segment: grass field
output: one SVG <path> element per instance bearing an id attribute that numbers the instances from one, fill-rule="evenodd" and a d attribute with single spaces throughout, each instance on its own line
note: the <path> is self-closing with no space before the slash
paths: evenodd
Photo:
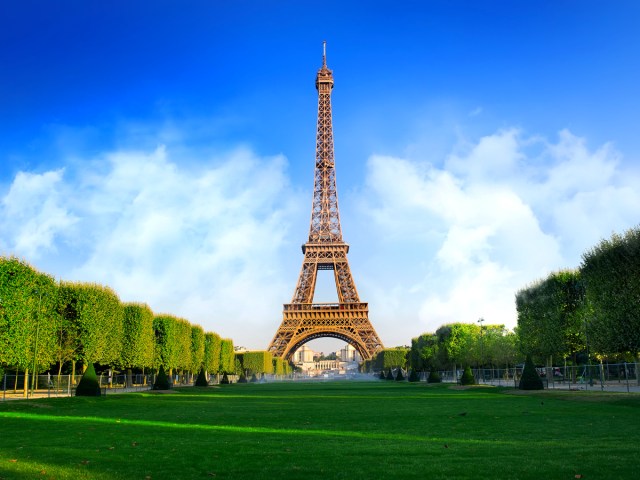
<path id="1" fill-rule="evenodd" d="M 460 390 L 448 386 L 389 382 L 342 382 L 246 384 L 200 389 L 186 387 L 172 394 L 136 393 L 95 398 L 68 398 L 0 403 L 0 479 L 205 479 L 210 478 L 343 479 L 413 478 L 596 479 L 636 478 L 640 446 L 640 397 L 633 395 L 541 391 L 523 395 L 516 391 L 482 387 Z"/>

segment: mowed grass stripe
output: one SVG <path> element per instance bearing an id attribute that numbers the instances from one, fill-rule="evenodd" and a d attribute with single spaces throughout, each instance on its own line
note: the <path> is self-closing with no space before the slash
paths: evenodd
<path id="1" fill-rule="evenodd" d="M 588 397 L 553 393 L 508 395 L 497 389 L 479 388 L 461 391 L 442 386 L 390 382 L 282 383 L 238 385 L 204 389 L 187 388 L 172 395 L 141 393 L 96 398 L 54 399 L 0 404 L 0 478 L 112 479 L 269 478 L 508 478 L 512 479 L 557 478 L 633 478 L 640 437 L 637 426 L 639 397 L 606 395 Z"/>

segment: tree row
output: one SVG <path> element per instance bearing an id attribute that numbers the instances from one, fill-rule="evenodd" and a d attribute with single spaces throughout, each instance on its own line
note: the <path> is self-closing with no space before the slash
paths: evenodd
<path id="1" fill-rule="evenodd" d="M 122 303 L 116 293 L 108 287 L 92 283 L 56 282 L 52 276 L 38 271 L 25 262 L 13 257 L 0 257 L 0 366 L 22 372 L 28 377 L 30 371 L 40 372 L 56 370 L 59 375 L 64 367 L 75 373 L 77 362 L 84 366 L 91 362 L 105 368 L 143 370 L 163 366 L 167 372 L 197 373 L 202 367 L 210 374 L 235 373 L 235 359 L 233 342 L 188 321 L 172 315 L 157 315 L 144 303 Z"/>
<path id="2" fill-rule="evenodd" d="M 551 362 L 568 358 L 575 362 L 580 356 L 624 360 L 636 359 L 640 351 L 640 228 L 634 228 L 621 235 L 615 234 L 584 253 L 579 269 L 556 272 L 520 290 L 516 295 L 518 322 L 517 332 L 522 351 L 535 357 L 540 361 Z"/>

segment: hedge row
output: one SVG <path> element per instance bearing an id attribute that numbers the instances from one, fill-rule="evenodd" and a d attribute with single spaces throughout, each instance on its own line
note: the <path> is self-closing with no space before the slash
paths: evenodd
<path id="1" fill-rule="evenodd" d="M 540 359 L 576 357 L 580 352 L 600 358 L 637 358 L 640 352 L 640 228 L 636 227 L 621 235 L 615 234 L 584 253 L 579 269 L 551 273 L 548 277 L 522 289 L 515 295 L 518 314 L 518 331 L 523 351 Z"/>
<path id="2" fill-rule="evenodd" d="M 67 362 L 97 363 L 104 367 L 141 369 L 162 366 L 169 371 L 176 369 L 196 374 L 203 366 L 210 374 L 234 372 L 233 341 L 219 338 L 217 333 L 204 331 L 200 326 L 190 324 L 187 320 L 170 315 L 155 315 L 146 304 L 121 302 L 117 294 L 110 288 L 97 284 L 60 281 L 56 283 L 51 275 L 39 272 L 25 262 L 14 257 L 0 257 L 0 364 L 5 368 L 16 368 L 27 373 L 35 367 L 38 371 L 49 370 L 55 364 L 59 370 Z"/>

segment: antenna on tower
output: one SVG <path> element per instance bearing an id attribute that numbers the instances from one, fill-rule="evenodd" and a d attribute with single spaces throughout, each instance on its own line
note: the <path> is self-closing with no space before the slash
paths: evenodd
<path id="1" fill-rule="evenodd" d="M 327 40 L 323 41 L 323 66 L 326 66 L 326 41 Z"/>

